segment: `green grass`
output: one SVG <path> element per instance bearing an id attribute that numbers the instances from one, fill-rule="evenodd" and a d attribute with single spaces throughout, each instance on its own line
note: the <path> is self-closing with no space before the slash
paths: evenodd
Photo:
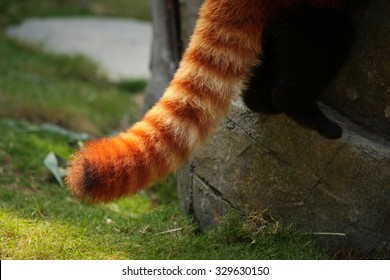
<path id="1" fill-rule="evenodd" d="M 186 217 L 179 213 L 174 176 L 131 199 L 127 199 L 108 205 L 91 205 L 75 201 L 64 188 L 58 186 L 44 166 L 42 161 L 50 151 L 66 159 L 74 150 L 74 142 L 60 134 L 23 121 L 2 119 L 0 125 L 1 136 L 0 141 L 0 238 L 1 244 L 0 259 L 194 259 L 301 259 L 326 258 L 326 254 L 308 238 L 288 228 L 277 230 L 273 235 L 266 231 L 256 235 L 257 228 L 238 217 L 231 217 L 223 221 L 221 226 L 206 234 L 198 234 L 195 225 Z M 81 87 L 93 87 L 96 82 L 91 77 L 79 82 Z M 63 99 L 61 111 L 73 106 L 73 99 Z M 90 111 L 99 114 L 100 108 L 94 103 L 88 105 Z M 42 105 L 33 98 L 29 102 L 32 107 Z M 33 89 L 33 84 L 26 87 L 26 91 Z M 48 105 L 52 97 L 47 95 Z M 269 228 L 274 229 L 272 223 Z"/>
<path id="2" fill-rule="evenodd" d="M 18 22 L 27 17 L 36 16 L 90 15 L 128 17 L 143 20 L 150 20 L 151 0 L 112 0 L 108 1 L 104 0 L 64 0 L 60 1 L 46 0 L 0 0 L 0 27 L 4 26 L 8 24 Z"/>
<path id="3" fill-rule="evenodd" d="M 2 136 L 0 143 L 0 238 L 1 244 L 0 259 L 310 259 L 327 258 L 326 254 L 307 236 L 301 234 L 289 227 L 284 228 L 271 219 L 263 219 L 261 215 L 252 215 L 246 219 L 233 215 L 223 219 L 220 226 L 205 234 L 199 234 L 190 219 L 179 213 L 173 177 L 134 197 L 106 205 L 92 205 L 74 200 L 67 190 L 57 185 L 41 162 L 46 154 L 52 151 L 63 157 L 67 157 L 74 150 L 67 137 L 43 131 L 27 131 L 28 124 L 1 120 L 0 125 Z"/>
<path id="4" fill-rule="evenodd" d="M 291 227 L 283 227 L 268 216 L 253 214 L 244 219 L 236 215 L 229 215 L 221 220 L 220 226 L 206 233 L 200 234 L 192 220 L 179 212 L 174 175 L 134 197 L 106 205 L 93 205 L 75 200 L 64 187 L 60 187 L 43 164 L 43 160 L 48 153 L 52 152 L 65 159 L 76 149 L 77 141 L 68 133 L 41 124 L 46 123 L 56 124 L 72 131 L 87 132 L 94 136 L 110 133 L 122 128 L 137 118 L 139 109 L 134 100 L 137 92 L 143 91 L 147 81 L 129 81 L 113 84 L 101 75 L 94 64 L 85 58 L 61 56 L 44 53 L 38 48 L 21 45 L 6 38 L 1 34 L 1 30 L 5 25 L 33 15 L 97 14 L 133 17 L 147 19 L 150 1 L 140 0 L 135 1 L 121 0 L 105 1 L 71 0 L 63 1 L 41 0 L 32 1 L 12 0 L 0 0 L 0 223 L 0 259 L 319 259 L 330 257 L 309 236 L 300 234 Z"/>
<path id="5" fill-rule="evenodd" d="M 113 129 L 118 128 L 122 119 L 129 119 L 129 112 L 133 112 L 133 116 L 137 115 L 132 93 L 140 90 L 142 82 L 134 81 L 131 91 L 123 89 L 121 85 L 110 84 L 98 71 L 96 65 L 81 57 L 56 56 L 49 54 L 43 54 L 39 49 L 26 47 L 11 41 L 0 36 L 0 97 L 0 117 L 16 118 L 36 122 L 50 122 L 78 131 L 84 131 L 97 135 L 108 132 Z M 136 118 L 130 118 L 132 122 Z"/>
<path id="6" fill-rule="evenodd" d="M 231 258 L 284 257 L 308 257 L 308 251 L 314 257 L 319 257 L 308 250 L 303 255 L 301 250 L 295 250 L 292 246 L 304 246 L 305 242 L 298 242 L 300 236 L 294 234 L 290 236 L 285 233 L 274 235 L 268 249 L 264 250 L 263 245 L 270 241 L 269 236 L 263 239 L 259 238 L 255 246 L 248 230 L 239 225 L 238 217 L 226 221 L 222 227 L 204 235 L 196 234 L 194 225 L 178 211 L 173 178 L 133 198 L 106 205 L 95 206 L 75 201 L 64 188 L 60 187 L 53 182 L 48 171 L 43 167 L 42 160 L 50 150 L 63 157 L 67 157 L 73 150 L 67 138 L 53 133 L 26 130 L 27 124 L 2 120 L 0 126 L 3 136 L 0 142 L 0 198 L 0 235 L 1 241 L 0 258 L 5 259 L 161 259 Z M 305 248 L 313 250 L 313 244 Z M 168 232 L 176 229 L 181 229 L 175 232 Z M 279 246 L 272 245 L 279 242 Z M 298 252 L 300 255 L 291 255 Z"/>

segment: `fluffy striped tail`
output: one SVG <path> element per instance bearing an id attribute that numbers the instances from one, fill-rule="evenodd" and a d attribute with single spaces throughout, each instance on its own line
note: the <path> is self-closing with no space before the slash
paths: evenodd
<path id="1" fill-rule="evenodd" d="M 115 137 L 88 142 L 85 147 L 73 156 L 68 167 L 66 180 L 72 192 L 78 197 L 87 199 L 93 202 L 106 202 L 136 193 L 143 188 L 174 171 L 189 158 L 226 114 L 233 99 L 240 94 L 249 75 L 251 67 L 256 64 L 259 52 L 263 22 L 262 11 L 263 0 L 206 0 L 201 8 L 200 16 L 189 46 L 172 81 L 160 101 L 145 115 L 144 119 L 123 133 Z"/>

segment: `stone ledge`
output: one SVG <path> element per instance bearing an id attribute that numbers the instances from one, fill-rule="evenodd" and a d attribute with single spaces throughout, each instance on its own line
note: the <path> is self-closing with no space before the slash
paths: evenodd
<path id="1" fill-rule="evenodd" d="M 328 246 L 335 248 L 349 248 L 366 255 L 390 254 L 390 165 L 390 146 L 388 142 L 371 134 L 332 111 L 326 110 L 344 129 L 343 137 L 339 140 L 330 140 L 323 138 L 313 131 L 304 129 L 283 115 L 257 115 L 250 112 L 238 101 L 233 106 L 228 118 L 218 127 L 214 136 L 210 141 L 179 174 L 179 192 L 182 211 L 192 214 L 198 221 L 201 229 L 206 230 L 215 225 L 221 215 L 233 210 L 245 213 L 249 211 L 260 211 L 267 208 L 284 223 L 295 222 L 304 232 L 323 232 L 340 233 L 346 236 L 322 236 L 321 240 Z"/>

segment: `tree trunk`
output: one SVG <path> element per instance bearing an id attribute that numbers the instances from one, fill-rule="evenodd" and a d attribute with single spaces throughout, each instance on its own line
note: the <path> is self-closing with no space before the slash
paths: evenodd
<path id="1" fill-rule="evenodd" d="M 153 42 L 151 58 L 151 67 L 152 75 L 145 94 L 144 113 L 154 105 L 159 99 L 168 85 L 179 63 L 183 50 L 187 45 L 193 30 L 202 0 L 153 0 L 152 5 L 153 29 Z"/>
<path id="2" fill-rule="evenodd" d="M 153 37 L 151 57 L 151 79 L 146 90 L 144 104 L 144 113 L 148 110 L 158 101 L 168 85 L 176 69 L 180 59 L 181 49 L 181 40 L 179 36 L 179 25 L 177 0 L 153 0 L 152 5 L 153 33 Z"/>

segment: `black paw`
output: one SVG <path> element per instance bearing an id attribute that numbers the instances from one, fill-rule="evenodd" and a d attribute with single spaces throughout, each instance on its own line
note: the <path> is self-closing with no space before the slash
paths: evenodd
<path id="1" fill-rule="evenodd" d="M 341 127 L 335 123 L 328 121 L 330 122 L 322 123 L 321 123 L 318 129 L 317 128 L 318 133 L 326 138 L 333 139 L 337 139 L 341 137 L 342 135 L 342 131 L 343 131 Z"/>
<path id="2" fill-rule="evenodd" d="M 265 97 L 261 98 L 259 97 L 255 99 L 256 98 L 250 98 L 246 96 L 244 96 L 243 100 L 245 104 L 252 112 L 261 113 L 274 114 L 278 114 L 282 112 L 282 111 L 277 108 L 272 102 L 270 99 Z"/>

